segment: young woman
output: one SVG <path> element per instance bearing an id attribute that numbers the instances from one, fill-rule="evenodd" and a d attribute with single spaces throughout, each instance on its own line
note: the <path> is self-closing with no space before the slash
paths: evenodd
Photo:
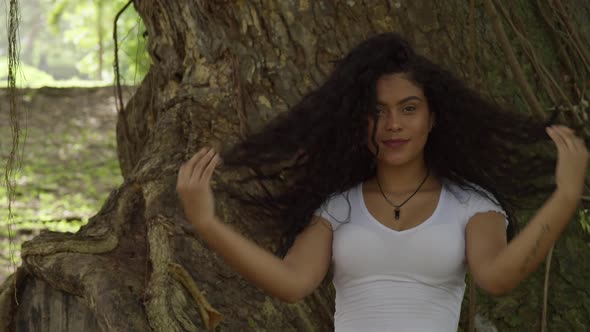
<path id="1" fill-rule="evenodd" d="M 247 279 L 271 295 L 288 302 L 299 301 L 315 290 L 333 263 L 336 294 L 335 331 L 456 331 L 465 287 L 464 278 L 468 268 L 479 287 L 491 294 L 504 294 L 514 288 L 539 265 L 571 219 L 581 199 L 588 158 L 587 144 L 568 127 L 557 125 L 548 127 L 516 111 L 506 111 L 483 98 L 449 73 L 413 51 L 407 42 L 396 33 L 387 33 L 365 40 L 339 62 L 326 82 L 303 98 L 300 103 L 258 133 L 223 154 L 224 166 L 254 168 L 257 175 L 243 181 L 274 181 L 279 189 L 269 193 L 251 194 L 247 199 L 276 220 L 284 235 L 278 256 L 264 250 L 219 220 L 214 211 L 214 201 L 209 181 L 220 160 L 219 153 L 204 147 L 179 169 L 177 189 L 187 217 L 202 238 L 233 268 Z M 527 203 L 523 198 L 540 189 L 537 180 L 550 173 L 544 166 L 549 157 L 541 153 L 522 154 L 524 145 L 534 151 L 548 142 L 549 137 L 557 148 L 556 182 L 549 197 L 517 236 L 513 237 L 515 220 L 512 210 Z"/>

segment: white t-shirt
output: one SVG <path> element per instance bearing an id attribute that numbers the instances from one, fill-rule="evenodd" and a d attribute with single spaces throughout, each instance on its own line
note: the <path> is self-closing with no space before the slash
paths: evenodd
<path id="1" fill-rule="evenodd" d="M 333 283 L 336 291 L 334 324 L 336 332 L 457 332 L 461 304 L 465 289 L 466 260 L 465 247 L 465 228 L 469 218 L 478 212 L 496 211 L 506 215 L 502 208 L 476 192 L 464 190 L 445 179 L 437 207 L 432 216 L 416 227 L 402 231 L 393 230 L 380 223 L 367 210 L 362 193 L 362 183 L 343 193 L 331 196 L 315 213 L 330 222 L 334 231 L 332 263 L 334 268 Z"/>

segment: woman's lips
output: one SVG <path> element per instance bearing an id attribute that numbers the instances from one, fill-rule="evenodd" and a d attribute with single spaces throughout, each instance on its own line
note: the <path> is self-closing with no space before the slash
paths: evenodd
<path id="1" fill-rule="evenodd" d="M 382 142 L 387 146 L 391 148 L 397 148 L 402 146 L 408 142 L 410 140 L 399 140 L 395 139 L 397 140 L 387 140 Z"/>

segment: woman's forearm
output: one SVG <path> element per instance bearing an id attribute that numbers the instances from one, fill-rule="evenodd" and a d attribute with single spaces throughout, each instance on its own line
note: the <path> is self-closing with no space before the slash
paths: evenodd
<path id="1" fill-rule="evenodd" d="M 197 229 L 198 236 L 206 241 L 209 247 L 224 259 L 227 264 L 246 279 L 269 294 L 283 301 L 290 302 L 295 302 L 298 298 L 298 287 L 296 283 L 297 279 L 284 261 L 237 232 L 230 226 L 215 218 L 214 222 L 208 223 L 206 229 Z"/>
<path id="2" fill-rule="evenodd" d="M 500 290 L 504 293 L 514 288 L 531 273 L 536 270 L 539 265 L 545 258 L 553 245 L 571 220 L 581 200 L 568 197 L 556 190 L 538 211 L 527 225 L 492 262 L 490 270 Z"/>

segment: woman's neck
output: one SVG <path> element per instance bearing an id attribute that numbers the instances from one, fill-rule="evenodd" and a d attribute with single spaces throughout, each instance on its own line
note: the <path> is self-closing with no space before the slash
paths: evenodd
<path id="1" fill-rule="evenodd" d="M 410 163 L 403 165 L 395 166 L 379 164 L 377 167 L 376 176 L 379 182 L 384 192 L 395 193 L 400 193 L 414 192 L 424 180 L 427 174 L 427 168 L 423 160 L 414 163 Z M 430 169 L 428 172 L 428 177 L 422 187 L 424 189 L 433 187 L 437 187 L 439 182 L 437 174 L 435 174 L 434 170 Z"/>

